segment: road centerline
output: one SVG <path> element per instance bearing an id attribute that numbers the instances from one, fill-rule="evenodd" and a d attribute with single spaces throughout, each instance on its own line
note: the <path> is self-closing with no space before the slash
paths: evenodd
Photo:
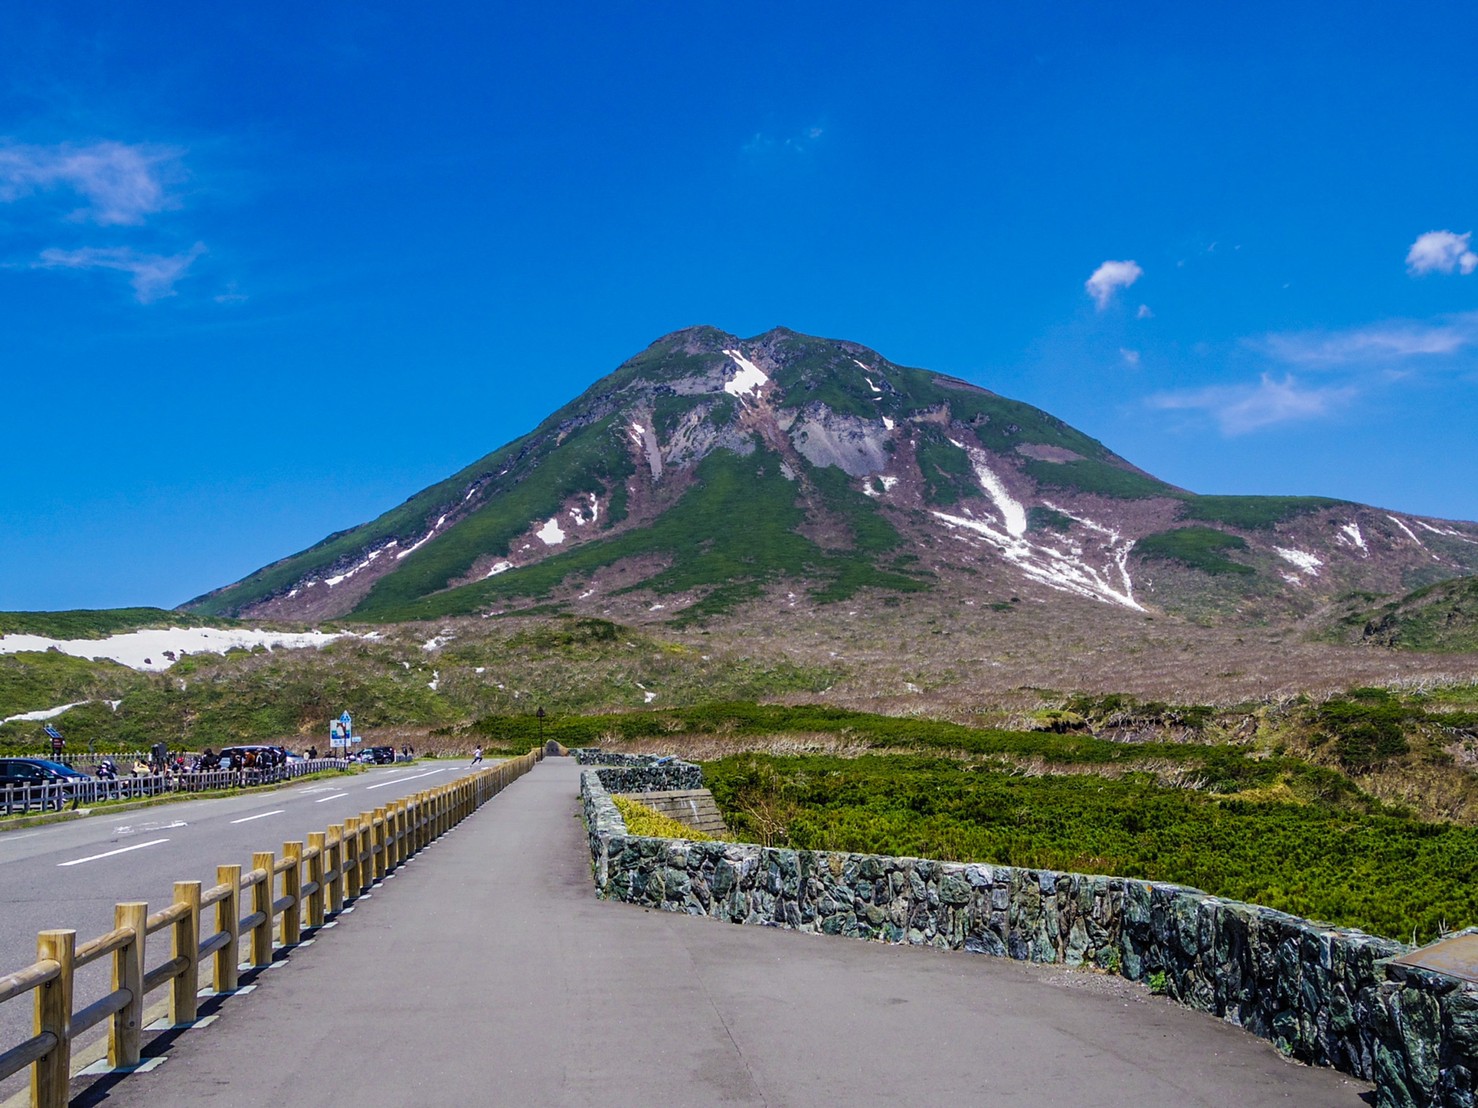
<path id="1" fill-rule="evenodd" d="M 314 800 L 314 803 L 322 803 L 342 798 L 349 795 L 348 791 L 335 794 Z"/>
<path id="2" fill-rule="evenodd" d="M 283 814 L 284 810 L 279 809 L 229 821 L 232 825 L 245 823 L 279 814 Z"/>
<path id="3" fill-rule="evenodd" d="M 58 867 L 68 867 L 106 858 L 160 844 L 170 841 L 167 837 L 117 849 L 103 853 L 59 863 L 57 863 Z"/>
<path id="4" fill-rule="evenodd" d="M 445 772 L 445 766 L 425 773 L 399 778 L 366 787 L 366 791 L 403 783 L 439 773 Z"/>

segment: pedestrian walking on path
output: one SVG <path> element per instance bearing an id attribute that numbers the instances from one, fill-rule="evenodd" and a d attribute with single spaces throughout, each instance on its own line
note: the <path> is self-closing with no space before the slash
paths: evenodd
<path id="1" fill-rule="evenodd" d="M 477 746 L 474 751 L 474 755 L 471 764 L 474 766 L 480 763 L 483 759 L 483 752 L 481 746 Z"/>

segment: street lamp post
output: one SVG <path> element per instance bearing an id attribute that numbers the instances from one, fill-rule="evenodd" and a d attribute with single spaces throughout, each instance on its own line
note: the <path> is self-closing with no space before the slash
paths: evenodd
<path id="1" fill-rule="evenodd" d="M 535 714 L 539 725 L 539 744 L 542 751 L 544 743 L 544 723 L 546 716 L 545 710 L 542 706 L 538 706 Z"/>

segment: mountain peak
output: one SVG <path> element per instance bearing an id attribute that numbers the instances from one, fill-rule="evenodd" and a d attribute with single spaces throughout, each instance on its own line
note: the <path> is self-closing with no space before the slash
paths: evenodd
<path id="1" fill-rule="evenodd" d="M 632 608 L 702 619 L 776 591 L 789 604 L 845 599 L 865 590 L 954 592 L 968 607 L 981 597 L 1091 600 L 1136 613 L 1152 609 L 1251 614 L 1277 606 L 1303 613 L 1352 588 L 1388 593 L 1478 569 L 1478 528 L 1435 523 L 1313 497 L 1200 497 L 1158 480 L 1046 412 L 958 379 L 897 365 L 865 346 L 777 327 L 745 340 L 712 326 L 693 326 L 663 336 L 521 437 L 381 516 L 188 605 L 205 612 L 256 617 L 393 619 L 514 610 L 534 604 L 629 617 Z"/>

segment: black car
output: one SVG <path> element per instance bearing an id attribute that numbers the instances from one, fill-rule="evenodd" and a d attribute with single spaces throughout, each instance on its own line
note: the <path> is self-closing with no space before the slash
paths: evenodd
<path id="1" fill-rule="evenodd" d="M 371 761 L 375 764 L 393 764 L 396 760 L 396 752 L 394 746 L 377 746 L 368 748 L 363 752 L 367 756 L 366 761 Z"/>
<path id="2" fill-rule="evenodd" d="M 8 757 L 0 759 L 0 790 L 11 789 L 31 789 L 43 786 L 60 786 L 55 795 L 55 806 L 60 808 L 64 800 L 72 799 L 71 784 L 87 780 L 88 775 L 63 764 L 41 758 L 22 758 Z"/>

